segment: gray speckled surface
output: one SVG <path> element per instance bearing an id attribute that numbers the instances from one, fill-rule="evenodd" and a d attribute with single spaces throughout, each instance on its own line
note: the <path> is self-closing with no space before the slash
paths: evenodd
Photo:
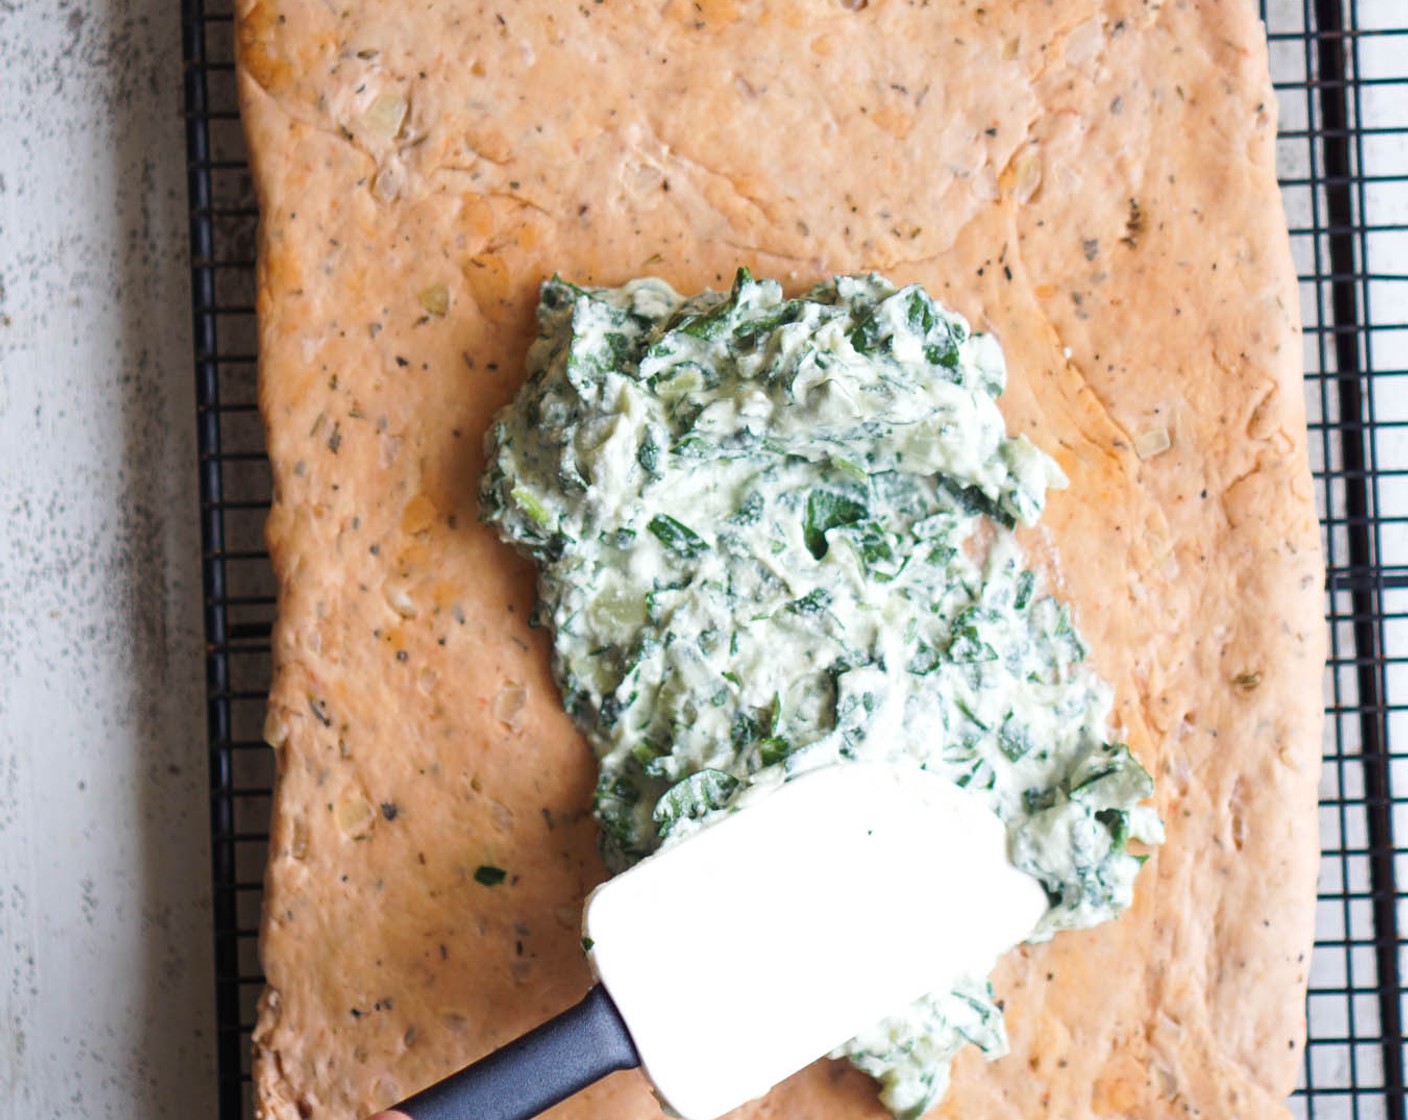
<path id="1" fill-rule="evenodd" d="M 190 349 L 179 27 L 176 8 L 149 0 L 0 0 L 0 1118 L 197 1117 L 214 1115 L 213 1029 L 203 679 Z"/>

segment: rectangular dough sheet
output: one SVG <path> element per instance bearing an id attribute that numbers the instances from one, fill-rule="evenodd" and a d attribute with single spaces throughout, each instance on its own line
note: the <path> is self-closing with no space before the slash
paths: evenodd
<path id="1" fill-rule="evenodd" d="M 1071 476 L 1026 544 L 1074 608 L 1099 670 L 1114 684 L 1123 733 L 1153 774 L 1169 840 L 1141 874 L 1135 908 L 1118 922 L 1012 953 L 998 971 L 1014 1052 L 994 1065 L 963 1054 L 941 1117 L 1281 1117 L 1299 1057 L 1314 894 L 1322 664 L 1321 563 L 1305 444 L 1296 288 L 1273 166 L 1275 116 L 1264 37 L 1250 0 L 852 1 L 238 0 L 239 85 L 259 199 L 260 394 L 276 488 L 267 535 L 280 586 L 267 736 L 279 757 L 262 945 L 267 981 L 255 1037 L 259 1116 L 350 1120 L 416 1090 L 569 1005 L 590 983 L 577 939 L 580 900 L 602 876 L 589 812 L 595 765 L 557 703 L 544 631 L 532 628 L 533 572 L 476 521 L 484 426 L 520 382 L 539 282 L 556 270 L 576 282 L 610 284 L 653 272 L 685 292 L 726 286 L 740 263 L 798 290 L 832 272 L 879 269 L 896 282 L 917 281 L 1002 341 L 1012 373 L 1003 411 Z M 868 1079 L 840 1063 L 819 1062 L 738 1115 L 816 1120 L 883 1116 Z M 562 1120 L 635 1120 L 659 1115 L 641 1077 L 620 1073 L 560 1107 Z M 475 879 L 483 864 L 509 872 L 498 887 Z"/>

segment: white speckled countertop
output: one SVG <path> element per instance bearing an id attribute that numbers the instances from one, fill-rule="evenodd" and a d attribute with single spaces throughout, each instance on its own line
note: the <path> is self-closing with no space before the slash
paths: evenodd
<path id="1" fill-rule="evenodd" d="M 178 8 L 148 0 L 0 0 L 0 1120 L 213 1118 L 216 1098 L 203 658 Z M 1408 238 L 1389 230 L 1368 239 L 1377 332 L 1368 355 L 1378 370 L 1408 370 L 1408 323 L 1402 275 L 1408 275 Z M 1361 44 L 1364 74 L 1385 83 L 1365 90 L 1364 124 L 1408 129 L 1408 87 L 1400 38 L 1368 39 Z M 1408 437 L 1398 428 L 1379 433 L 1379 468 L 1403 473 L 1381 479 L 1380 507 L 1400 519 L 1408 507 Z M 1313 1048 L 1309 1064 L 1317 1087 L 1347 1087 L 1353 1067 L 1348 1043 L 1330 1040 Z M 1367 983 L 1360 958 L 1329 951 L 1317 954 L 1311 982 L 1331 987 Z M 1364 146 L 1365 169 L 1386 175 L 1408 170 L 1404 135 L 1378 135 Z M 1395 185 L 1365 196 L 1368 224 L 1403 223 L 1408 192 Z M 1379 416 L 1408 416 L 1408 378 L 1386 375 L 1376 387 Z M 1342 812 L 1321 817 L 1327 845 L 1362 846 L 1362 822 Z M 1360 27 L 1401 23 L 1403 0 L 1359 0 Z M 1384 637 L 1390 655 L 1408 661 L 1408 609 L 1397 599 Z M 1310 1005 L 1317 1036 L 1342 1035 L 1343 999 Z M 1321 883 L 1328 892 L 1367 888 L 1341 861 L 1327 860 Z M 1282 78 L 1304 73 L 1304 46 L 1284 40 L 1272 48 Z M 1379 1101 L 1325 1097 L 1324 1115 L 1358 1114 L 1385 1116 Z M 1386 564 L 1408 561 L 1404 525 L 1390 524 L 1383 537 Z M 1297 28 L 1301 0 L 1272 0 L 1273 28 Z M 1286 194 L 1294 226 L 1310 223 L 1310 198 L 1304 189 Z M 1304 98 L 1283 98 L 1283 125 L 1304 128 Z M 1408 666 L 1394 664 L 1386 682 L 1392 700 L 1408 687 Z M 1282 174 L 1306 175 L 1294 142 L 1282 152 Z M 1293 244 L 1302 270 L 1314 268 L 1313 243 L 1302 234 Z M 1346 936 L 1333 909 L 1323 907 L 1322 938 Z M 1388 718 L 1398 740 L 1408 731 L 1396 702 Z M 1374 1076 L 1369 1049 L 1358 1057 L 1360 1083 Z M 1333 768 L 1326 768 L 1325 795 L 1341 793 Z M 1393 780 L 1408 781 L 1396 757 Z"/>
<path id="2" fill-rule="evenodd" d="M 176 7 L 148 0 L 0 0 L 0 1119 L 213 1117 L 215 1096 L 203 672 L 179 31 Z"/>

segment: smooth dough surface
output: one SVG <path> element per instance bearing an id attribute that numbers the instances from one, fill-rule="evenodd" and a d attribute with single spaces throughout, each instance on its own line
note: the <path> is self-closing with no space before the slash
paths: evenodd
<path id="1" fill-rule="evenodd" d="M 1275 114 L 1263 32 L 1250 0 L 868 0 L 581 0 L 411 0 L 238 0 L 239 84 L 261 209 L 259 292 L 261 391 L 276 493 L 267 533 L 280 585 L 268 730 L 279 768 L 261 947 L 268 981 L 255 1038 L 260 1116 L 348 1120 L 389 1104 L 569 1005 L 589 984 L 577 937 L 580 900 L 602 875 L 589 808 L 595 764 L 557 704 L 544 632 L 532 628 L 533 573 L 475 519 L 482 431 L 520 383 L 539 282 L 556 270 L 576 282 L 614 284 L 652 272 L 685 292 L 727 285 L 739 263 L 797 290 L 832 272 L 880 269 L 897 283 L 916 281 L 1001 341 L 1012 373 L 1002 410 L 1071 476 L 1026 544 L 1074 609 L 1132 748 L 1154 775 L 1169 839 L 1141 875 L 1135 908 L 1118 922 L 1012 953 L 998 971 L 1014 1052 L 993 1065 L 963 1054 L 941 1117 L 1281 1117 L 1299 1057 L 1314 894 L 1323 635 L 1319 541 L 1306 456 L 1296 287 L 1273 169 Z M 882 1118 L 870 1080 L 839 1063 L 819 1062 L 739 1117 Z M 620 1073 L 555 1110 L 562 1119 L 636 1120 L 660 1115 L 641 1078 Z M 497 887 L 475 879 L 485 864 L 509 873 Z"/>

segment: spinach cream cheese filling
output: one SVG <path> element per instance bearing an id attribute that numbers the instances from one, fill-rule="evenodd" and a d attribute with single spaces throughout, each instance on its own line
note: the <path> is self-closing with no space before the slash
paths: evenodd
<path id="1" fill-rule="evenodd" d="M 606 863 L 617 871 L 775 784 L 814 767 L 855 760 L 914 760 L 979 796 L 1007 826 L 1011 861 L 1043 884 L 1051 904 L 1032 939 L 1109 920 L 1129 905 L 1141 860 L 1126 844 L 1162 840 L 1148 773 L 1109 733 L 1111 692 L 1084 663 L 1087 651 L 1065 605 L 1043 592 L 1012 531 L 1038 520 L 1048 487 L 1066 484 L 1056 464 L 1023 437 L 1009 437 L 996 403 L 1007 377 L 1000 347 L 914 285 L 898 288 L 880 276 L 839 276 L 794 299 L 741 269 L 731 291 L 684 298 L 659 279 L 638 279 L 616 289 L 580 288 L 555 277 L 543 285 L 527 383 L 488 433 L 481 516 L 540 566 L 539 617 L 551 626 L 561 698 L 600 760 L 595 805 Z M 985 976 L 973 976 L 877 1024 L 837 1051 L 881 1081 L 883 1101 L 897 1117 L 917 1117 L 943 1096 L 953 1055 L 970 1042 L 992 1057 L 1007 1051 L 1003 1020 Z"/>

